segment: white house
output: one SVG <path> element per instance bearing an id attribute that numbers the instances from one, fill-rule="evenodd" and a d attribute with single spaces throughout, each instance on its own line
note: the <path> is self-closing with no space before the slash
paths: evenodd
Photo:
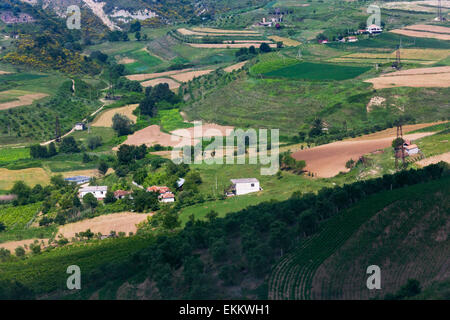
<path id="1" fill-rule="evenodd" d="M 76 131 L 82 131 L 86 129 L 86 125 L 84 123 L 80 122 L 78 123 L 76 123 L 74 129 Z"/>
<path id="2" fill-rule="evenodd" d="M 106 186 L 90 186 L 86 187 L 80 188 L 78 193 L 80 198 L 83 198 L 86 194 L 91 193 L 95 198 L 99 200 L 103 200 L 106 196 L 107 191 L 108 187 Z"/>
<path id="3" fill-rule="evenodd" d="M 175 197 L 173 193 L 169 192 L 167 192 L 165 193 L 160 195 L 159 197 L 159 201 L 164 203 L 168 203 L 173 202 L 175 201 Z"/>
<path id="4" fill-rule="evenodd" d="M 383 32 L 382 28 L 374 24 L 373 24 L 369 26 L 368 26 L 366 30 L 368 33 L 373 34 L 378 34 Z"/>
<path id="5" fill-rule="evenodd" d="M 416 154 L 418 154 L 420 150 L 419 151 L 419 147 L 415 144 L 410 144 L 412 145 L 405 146 L 404 148 L 407 155 L 410 156 Z"/>
<path id="6" fill-rule="evenodd" d="M 235 195 L 242 195 L 250 193 L 257 192 L 261 190 L 259 181 L 255 178 L 246 178 L 242 179 L 231 179 L 232 184 L 231 189 L 230 191 Z"/>

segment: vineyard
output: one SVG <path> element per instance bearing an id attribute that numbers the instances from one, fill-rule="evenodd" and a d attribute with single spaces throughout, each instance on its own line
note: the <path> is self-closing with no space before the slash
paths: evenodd
<path id="1" fill-rule="evenodd" d="M 107 264 L 114 269 L 113 263 L 116 267 L 122 262 L 130 258 L 133 254 L 149 245 L 153 240 L 153 238 L 144 238 L 136 236 L 129 238 L 123 238 L 102 240 L 86 243 L 75 244 L 54 249 L 21 261 L 0 264 L 0 279 L 14 279 L 33 289 L 37 293 L 52 292 L 58 290 L 65 290 L 67 277 L 66 270 L 68 265 L 77 264 L 81 269 L 85 278 L 94 270 L 101 271 L 106 274 L 114 270 L 108 269 Z"/>
<path id="2" fill-rule="evenodd" d="M 269 281 L 269 293 L 268 295 L 270 299 L 311 299 L 312 283 L 318 269 L 324 261 L 334 253 L 366 222 L 374 215 L 389 205 L 397 201 L 419 198 L 425 194 L 431 193 L 448 188 L 449 178 L 433 182 L 381 193 L 373 196 L 361 202 L 354 207 L 332 218 L 325 224 L 320 232 L 316 235 L 302 243 L 298 248 L 291 253 L 287 255 L 274 266 Z"/>
<path id="3" fill-rule="evenodd" d="M 7 228 L 7 230 L 18 229 L 24 229 L 33 219 L 41 205 L 40 201 L 39 203 L 30 204 L 30 205 L 14 207 L 15 206 L 0 206 L 0 220 Z"/>

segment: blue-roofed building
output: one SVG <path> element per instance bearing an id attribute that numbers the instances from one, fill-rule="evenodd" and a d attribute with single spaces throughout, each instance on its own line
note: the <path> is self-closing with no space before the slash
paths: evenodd
<path id="1" fill-rule="evenodd" d="M 73 177 L 69 177 L 64 179 L 64 180 L 72 183 L 72 182 L 78 184 L 78 185 L 82 184 L 87 183 L 91 180 L 91 177 L 87 176 L 75 176 Z"/>

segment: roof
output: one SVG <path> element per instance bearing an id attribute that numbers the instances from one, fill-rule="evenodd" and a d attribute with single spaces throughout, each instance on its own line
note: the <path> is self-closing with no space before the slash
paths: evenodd
<path id="1" fill-rule="evenodd" d="M 168 193 L 165 193 L 161 195 L 160 194 L 160 198 L 165 199 L 175 198 L 174 194 L 170 192 L 166 192 Z"/>
<path id="2" fill-rule="evenodd" d="M 89 180 L 92 178 L 88 176 L 75 176 L 71 177 L 68 177 L 63 180 L 70 181 L 80 181 Z"/>
<path id="3" fill-rule="evenodd" d="M 159 192 L 161 194 L 165 193 L 170 192 L 170 188 L 169 188 L 166 186 L 150 186 L 152 187 L 148 187 L 147 190 L 149 192 Z"/>
<path id="4" fill-rule="evenodd" d="M 254 178 L 242 178 L 240 179 L 231 179 L 231 181 L 233 184 L 244 183 L 257 183 L 259 182 L 258 179 Z"/>
<path id="5" fill-rule="evenodd" d="M 413 144 L 411 145 L 403 147 L 407 150 L 418 148 L 419 147 L 415 144 Z"/>
<path id="6" fill-rule="evenodd" d="M 184 185 L 185 179 L 181 178 L 179 178 L 176 183 L 177 183 L 177 187 L 179 188 Z"/>
<path id="7" fill-rule="evenodd" d="M 132 193 L 131 191 L 119 190 L 118 190 L 114 192 L 114 195 L 115 197 L 124 196 L 128 195 Z"/>
<path id="8" fill-rule="evenodd" d="M 81 192 L 90 192 L 103 191 L 107 191 L 108 186 L 87 186 L 89 187 L 84 187 L 79 190 Z"/>

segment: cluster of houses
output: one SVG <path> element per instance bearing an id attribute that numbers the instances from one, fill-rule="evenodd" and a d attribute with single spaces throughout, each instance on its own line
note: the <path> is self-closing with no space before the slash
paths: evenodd
<path id="1" fill-rule="evenodd" d="M 103 201 L 105 198 L 108 191 L 108 186 L 84 186 L 79 189 L 78 195 L 81 199 L 88 194 L 92 194 L 97 200 Z M 158 198 L 160 202 L 166 203 L 175 202 L 175 196 L 168 187 L 164 186 L 153 186 L 148 188 L 147 187 L 147 192 L 154 192 L 159 193 Z M 114 197 L 119 200 L 128 197 L 132 198 L 132 191 L 116 190 L 114 193 Z"/>
<path id="2" fill-rule="evenodd" d="M 358 34 L 372 34 L 370 35 L 379 34 L 383 32 L 383 31 L 381 27 L 374 24 L 370 25 L 365 29 L 359 30 L 355 33 Z M 346 37 L 343 37 L 337 41 L 340 42 L 344 42 L 342 43 L 349 42 L 347 43 L 357 42 L 358 40 L 357 36 L 350 36 Z M 323 44 L 329 43 L 329 39 L 322 39 L 318 40 L 318 43 Z"/>
<path id="3" fill-rule="evenodd" d="M 14 14 L 11 12 L 8 11 L 0 13 L 0 19 L 6 24 L 28 23 L 30 23 L 35 22 L 34 18 L 30 15 L 25 13 Z"/>
<path id="4" fill-rule="evenodd" d="M 264 17 L 263 16 L 262 20 L 257 23 L 256 26 L 269 27 L 275 27 L 279 28 L 280 24 L 283 20 L 283 15 L 279 15 L 281 16 L 278 16 L 267 19 Z"/>

